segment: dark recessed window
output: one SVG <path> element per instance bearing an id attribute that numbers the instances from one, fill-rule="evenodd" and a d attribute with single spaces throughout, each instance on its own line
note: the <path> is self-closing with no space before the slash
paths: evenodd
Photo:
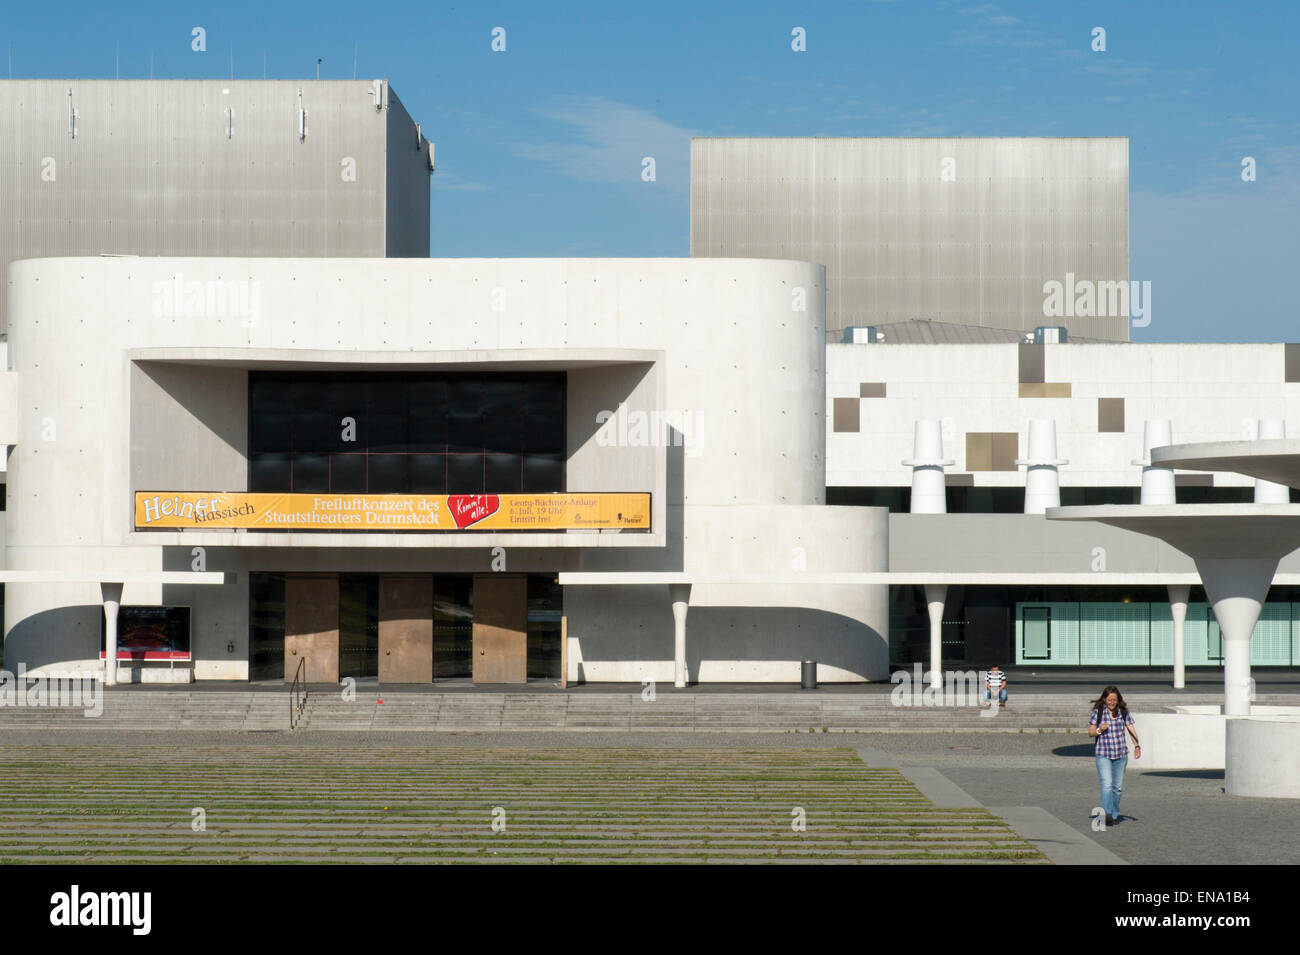
<path id="1" fill-rule="evenodd" d="M 256 492 L 359 493 L 494 493 L 563 491 L 564 487 L 565 435 L 565 378 L 560 373 L 520 373 L 516 374 L 252 373 L 249 379 L 249 488 Z"/>

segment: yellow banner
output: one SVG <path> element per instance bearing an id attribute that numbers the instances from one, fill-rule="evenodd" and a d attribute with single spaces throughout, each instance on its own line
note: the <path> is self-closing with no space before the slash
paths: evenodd
<path id="1" fill-rule="evenodd" d="M 570 492 L 539 494 L 384 495 L 267 493 L 136 492 L 135 503 L 135 529 L 219 529 L 380 531 L 403 530 L 432 531 L 478 531 L 557 530 L 603 528 L 650 529 L 649 493 Z"/>

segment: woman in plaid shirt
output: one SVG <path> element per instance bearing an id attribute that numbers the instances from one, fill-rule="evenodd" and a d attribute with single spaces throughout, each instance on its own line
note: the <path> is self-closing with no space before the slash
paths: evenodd
<path id="1" fill-rule="evenodd" d="M 1128 758 L 1127 734 L 1132 735 L 1135 746 L 1134 759 L 1141 759 L 1141 750 L 1133 720 L 1117 687 L 1112 685 L 1104 688 L 1099 698 L 1093 702 L 1093 709 L 1088 731 L 1095 741 L 1095 757 L 1100 781 L 1101 799 L 1107 825 L 1114 824 L 1118 819 L 1124 772 Z"/>

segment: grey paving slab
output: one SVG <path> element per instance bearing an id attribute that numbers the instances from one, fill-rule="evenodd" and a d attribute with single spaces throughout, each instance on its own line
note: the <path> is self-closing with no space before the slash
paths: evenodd
<path id="1" fill-rule="evenodd" d="M 902 774 L 913 783 L 922 794 L 939 808 L 983 808 L 980 803 L 932 767 L 914 767 L 901 769 Z"/>
<path id="2" fill-rule="evenodd" d="M 1064 865 L 1123 865 L 1128 864 L 1117 855 L 1092 841 L 1039 806 L 1016 806 L 1012 807 L 988 807 L 990 811 L 1001 818 L 1025 839 L 1031 842 L 1054 863 Z"/>
<path id="3" fill-rule="evenodd" d="M 871 768 L 898 768 L 897 760 L 881 749 L 871 748 L 858 748 L 856 751 L 861 759 Z"/>

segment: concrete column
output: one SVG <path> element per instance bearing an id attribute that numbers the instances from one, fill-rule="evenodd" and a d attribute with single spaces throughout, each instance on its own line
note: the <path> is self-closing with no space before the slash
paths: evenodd
<path id="1" fill-rule="evenodd" d="M 942 620 L 946 599 L 947 585 L 935 584 L 926 584 L 924 587 L 928 610 L 930 626 L 930 686 L 941 689 L 943 685 L 942 673 L 941 644 L 941 634 Z"/>
<path id="2" fill-rule="evenodd" d="M 1143 458 L 1133 460 L 1133 464 L 1143 466 L 1140 499 L 1140 504 L 1176 504 L 1175 477 L 1172 469 L 1151 466 L 1151 448 L 1173 444 L 1171 422 L 1166 419 L 1153 419 L 1144 421 Z"/>
<path id="3" fill-rule="evenodd" d="M 942 422 L 938 419 L 918 419 L 914 426 L 914 446 L 913 457 L 901 463 L 913 469 L 910 513 L 946 513 L 946 487 L 943 468 L 955 464 L 955 460 L 943 458 L 942 435 Z"/>
<path id="4" fill-rule="evenodd" d="M 1059 475 L 1058 466 L 1070 463 L 1056 457 L 1056 432 L 1054 419 L 1031 419 L 1029 425 L 1026 457 L 1015 462 L 1017 466 L 1026 466 L 1026 479 L 1024 505 L 1024 514 L 1044 514 L 1047 508 L 1060 506 Z"/>
<path id="5" fill-rule="evenodd" d="M 686 622 L 691 588 L 691 584 L 669 584 L 668 589 L 671 602 L 674 621 L 674 685 L 678 688 L 686 687 L 687 682 L 686 643 Z"/>
<path id="6" fill-rule="evenodd" d="M 1250 716 L 1250 640 L 1277 566 L 1278 558 L 1205 558 L 1196 558 L 1196 564 L 1221 630 L 1223 642 L 1225 693 L 1224 715 L 1229 716 Z"/>
<path id="7" fill-rule="evenodd" d="M 1290 504 L 1290 489 L 1286 485 L 1256 478 L 1255 482 L 1254 495 L 1254 502 L 1258 504 Z M 1285 419 L 1262 418 L 1258 420 L 1257 440 L 1285 438 Z"/>
<path id="8" fill-rule="evenodd" d="M 1173 626 L 1173 686 L 1176 690 L 1185 688 L 1185 624 L 1190 587 L 1186 585 L 1171 585 L 1168 588 Z"/>
<path id="9" fill-rule="evenodd" d="M 115 686 L 117 682 L 117 625 L 119 608 L 124 585 L 120 583 L 101 582 L 101 591 L 105 620 L 105 648 L 104 681 L 106 686 Z"/>

